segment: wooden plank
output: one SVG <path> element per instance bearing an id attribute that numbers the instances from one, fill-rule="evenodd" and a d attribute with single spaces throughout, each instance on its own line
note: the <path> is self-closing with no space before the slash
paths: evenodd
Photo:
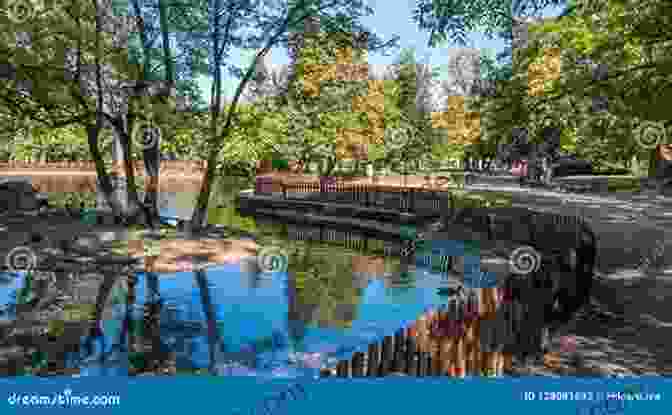
<path id="1" fill-rule="evenodd" d="M 406 359 L 406 373 L 410 376 L 417 376 L 418 368 L 418 363 L 416 353 L 417 350 L 415 338 L 409 334 L 406 339 L 406 347 L 405 351 Z"/>
<path id="2" fill-rule="evenodd" d="M 337 365 L 337 377 L 341 378 L 345 378 L 349 377 L 350 371 L 350 365 L 348 360 L 341 360 Z"/>
<path id="3" fill-rule="evenodd" d="M 394 342 L 394 358 L 393 371 L 398 372 L 405 373 L 406 369 L 405 349 L 406 343 L 406 334 L 404 329 L 400 329 L 395 333 Z"/>
<path id="4" fill-rule="evenodd" d="M 351 362 L 352 373 L 352 377 L 364 377 L 364 353 L 360 352 L 354 352 Z"/>
<path id="5" fill-rule="evenodd" d="M 385 376 L 391 372 L 394 356 L 393 341 L 394 341 L 392 336 L 385 336 L 383 342 L 379 372 L 379 376 Z"/>
<path id="6" fill-rule="evenodd" d="M 380 347 L 377 343 L 373 343 L 368 346 L 367 372 L 367 377 L 378 377 L 378 372 L 380 361 Z"/>

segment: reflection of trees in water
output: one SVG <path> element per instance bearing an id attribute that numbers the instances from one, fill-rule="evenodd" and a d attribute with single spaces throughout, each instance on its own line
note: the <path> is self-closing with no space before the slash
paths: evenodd
<path id="1" fill-rule="evenodd" d="M 188 320 L 189 316 L 183 316 L 175 305 L 165 304 L 162 310 L 161 319 L 161 333 L 163 338 L 167 340 L 167 347 L 176 353 L 176 366 L 183 370 L 191 371 L 199 369 L 193 358 L 195 350 L 196 339 L 204 335 L 203 324 L 199 321 Z"/>
<path id="2" fill-rule="evenodd" d="M 15 319 L 17 311 L 17 300 L 20 296 L 19 289 L 14 289 L 10 291 L 8 296 L 8 300 L 6 304 L 0 304 L 0 316 L 4 319 Z"/>
<path id="3" fill-rule="evenodd" d="M 89 364 L 95 362 L 100 365 L 100 369 L 109 368 L 110 364 L 120 366 L 124 365 L 117 353 L 126 351 L 124 333 L 120 333 L 120 338 L 104 338 L 102 332 L 98 330 L 99 324 L 92 324 L 91 317 L 67 317 L 73 312 L 89 312 L 94 309 L 95 304 L 99 304 L 93 320 L 100 323 L 114 280 L 107 284 L 98 284 L 96 278 L 73 282 L 67 272 L 57 270 L 53 275 L 53 280 L 45 278 L 42 272 L 36 272 L 35 276 L 30 275 L 20 276 L 24 281 L 21 287 L 13 289 L 9 294 L 6 303 L 2 305 L 2 317 L 15 324 L 17 320 L 27 319 L 32 323 L 27 327 L 19 325 L 14 333 L 8 331 L 2 339 L 4 344 L 19 348 L 28 360 L 18 364 L 21 368 L 30 371 L 47 369 L 54 370 L 81 368 L 85 360 Z M 103 348 L 94 356 L 93 342 L 99 342 Z M 41 355 L 43 357 L 34 361 L 31 356 Z M 80 348 L 80 344 L 83 339 L 85 347 Z M 37 349 L 36 353 L 28 353 L 33 349 Z M 68 296 L 72 300 L 63 302 Z M 94 331 L 88 332 L 93 325 Z M 9 362 L 10 366 L 17 362 Z M 85 290 L 78 292 L 84 286 Z"/>
<path id="4" fill-rule="evenodd" d="M 356 312 L 365 289 L 373 278 L 385 276 L 385 285 L 399 294 L 415 285 L 413 275 L 409 271 L 408 265 L 387 257 L 376 256 L 376 252 L 383 252 L 384 242 L 366 238 L 360 235 L 308 226 L 272 223 L 270 219 L 259 222 L 264 226 L 274 226 L 277 235 L 283 230 L 289 228 L 288 234 L 283 235 L 290 246 L 287 250 L 293 252 L 289 261 L 288 290 L 288 330 L 293 340 L 298 342 L 304 337 L 306 325 L 315 324 L 322 327 L 349 327 L 357 317 Z M 347 241 L 355 240 L 354 248 L 349 248 Z M 328 236 L 335 240 L 326 241 L 319 239 Z"/>
<path id="5" fill-rule="evenodd" d="M 362 276 L 353 274 L 349 255 L 345 255 L 342 251 L 337 255 L 310 242 L 301 245 L 296 243 L 297 250 L 296 261 L 290 261 L 289 288 L 289 316 L 290 330 L 295 337 L 301 339 L 305 325 L 315 323 L 323 327 L 348 327 L 356 317 L 356 310 L 362 296 L 361 281 Z"/>
<path id="6" fill-rule="evenodd" d="M 194 272 L 194 277 L 198 287 L 204 314 L 206 317 L 210 361 L 209 370 L 214 375 L 217 362 L 216 356 L 217 358 L 218 345 L 221 343 L 219 333 L 217 327 L 217 322 L 214 305 L 213 305 L 207 276 L 204 270 L 198 270 Z"/>

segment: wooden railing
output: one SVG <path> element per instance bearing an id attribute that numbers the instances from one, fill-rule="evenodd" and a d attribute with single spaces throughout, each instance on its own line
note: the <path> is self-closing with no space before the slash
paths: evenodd
<path id="1" fill-rule="evenodd" d="M 283 199 L 288 200 L 294 199 L 313 200 L 328 202 L 350 204 L 357 204 L 369 207 L 381 207 L 400 210 L 405 212 L 423 210 L 437 211 L 451 203 L 452 194 L 444 190 L 436 190 L 424 188 L 377 185 L 355 184 L 337 182 L 333 183 L 285 182 L 269 177 L 258 177 L 255 192 L 259 194 L 282 194 Z"/>

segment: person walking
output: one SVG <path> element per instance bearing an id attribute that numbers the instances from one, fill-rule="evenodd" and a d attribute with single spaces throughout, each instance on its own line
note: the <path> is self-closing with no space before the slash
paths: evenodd
<path id="1" fill-rule="evenodd" d="M 657 166 L 656 170 L 657 188 L 657 192 L 660 196 L 667 192 L 672 182 L 672 144 L 659 144 L 657 147 Z"/>

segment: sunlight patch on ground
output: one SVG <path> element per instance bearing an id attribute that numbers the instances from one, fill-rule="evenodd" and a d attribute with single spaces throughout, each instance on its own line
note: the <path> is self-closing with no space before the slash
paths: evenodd
<path id="1" fill-rule="evenodd" d="M 215 263 L 219 264 L 240 262 L 242 258 L 256 256 L 257 245 L 251 240 L 228 240 L 206 239 L 195 240 L 177 239 L 159 240 L 154 252 L 147 252 L 148 240 L 128 240 L 127 251 L 128 256 L 144 258 L 146 266 L 154 272 L 163 273 L 170 273 L 191 271 L 191 267 L 196 268 L 196 263 L 201 265 Z"/>
<path id="2" fill-rule="evenodd" d="M 610 272 L 608 274 L 598 273 L 598 277 L 602 279 L 616 281 L 614 280 L 623 281 L 628 281 L 633 283 L 640 279 L 645 277 L 641 270 L 633 268 L 628 268 Z"/>
<path id="3" fill-rule="evenodd" d="M 640 319 L 644 322 L 653 326 L 657 328 L 672 328 L 672 323 L 663 322 L 657 319 L 653 316 L 649 314 L 640 314 Z"/>

